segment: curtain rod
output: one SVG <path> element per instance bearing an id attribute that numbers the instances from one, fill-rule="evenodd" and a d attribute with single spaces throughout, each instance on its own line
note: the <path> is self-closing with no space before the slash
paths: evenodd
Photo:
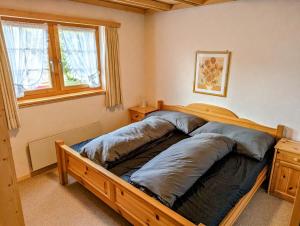
<path id="1" fill-rule="evenodd" d="M 83 18 L 67 16 L 63 16 L 54 14 L 43 13 L 39 12 L 35 12 L 19 10 L 4 8 L 0 8 L 0 16 L 10 17 L 39 20 L 51 22 L 58 22 L 69 23 L 85 25 L 104 26 L 118 28 L 122 25 L 121 24 L 117 22 L 106 20 L 95 19 Z"/>

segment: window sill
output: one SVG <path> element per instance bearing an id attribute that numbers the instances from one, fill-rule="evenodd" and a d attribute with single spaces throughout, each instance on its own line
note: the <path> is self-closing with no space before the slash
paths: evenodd
<path id="1" fill-rule="evenodd" d="M 93 90 L 85 91 L 74 93 L 58 95 L 54 96 L 44 97 L 32 99 L 22 100 L 18 100 L 18 104 L 19 108 L 24 108 L 33 106 L 38 105 L 53 103 L 62 101 L 76 99 L 91 96 L 105 94 L 105 90 L 101 90 L 97 89 L 99 90 Z"/>

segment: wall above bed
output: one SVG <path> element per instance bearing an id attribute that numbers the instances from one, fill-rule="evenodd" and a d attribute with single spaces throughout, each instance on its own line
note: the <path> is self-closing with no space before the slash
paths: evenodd
<path id="1" fill-rule="evenodd" d="M 202 102 L 222 106 L 232 110 L 240 117 L 247 118 L 272 127 L 282 124 L 288 127 L 286 136 L 300 140 L 300 94 L 299 90 L 300 84 L 300 32 L 299 28 L 300 14 L 300 2 L 296 0 L 241 0 L 235 2 L 163 13 L 146 16 L 146 73 L 148 84 L 148 99 L 154 102 L 158 99 L 163 99 L 166 104 L 176 104 L 185 105 L 196 102 Z M 210 51 L 228 50 L 232 51 L 232 55 L 227 98 L 193 93 L 193 85 L 195 62 L 195 54 L 197 50 Z"/>

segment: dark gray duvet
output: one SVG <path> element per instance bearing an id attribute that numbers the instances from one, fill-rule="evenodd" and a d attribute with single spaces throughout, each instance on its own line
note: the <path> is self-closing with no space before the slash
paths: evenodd
<path id="1" fill-rule="evenodd" d="M 218 134 L 211 134 L 207 133 L 205 134 L 200 134 L 190 138 L 181 141 L 173 145 L 148 162 L 140 169 L 131 175 L 130 181 L 135 184 L 146 188 L 159 197 L 163 202 L 169 206 L 173 206 L 173 205 L 177 198 L 185 194 L 188 189 L 203 175 L 204 175 L 215 162 L 221 159 L 230 152 L 232 151 L 235 142 L 229 138 Z"/>
<path id="2" fill-rule="evenodd" d="M 109 163 L 114 162 L 129 154 L 133 151 L 142 146 L 150 142 L 160 138 L 171 131 L 175 129 L 175 128 L 171 123 L 156 116 L 152 116 L 142 121 L 130 124 L 131 125 L 126 126 L 107 134 L 98 137 L 92 140 L 83 146 L 80 151 L 81 155 L 88 158 L 96 163 L 106 167 Z"/>

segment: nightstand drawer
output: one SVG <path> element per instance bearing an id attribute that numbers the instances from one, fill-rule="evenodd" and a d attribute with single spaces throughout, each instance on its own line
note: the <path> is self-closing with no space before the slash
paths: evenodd
<path id="1" fill-rule="evenodd" d="M 298 165 L 300 165 L 300 156 L 296 154 L 292 153 L 279 150 L 277 152 L 277 159 L 288 162 Z"/>
<path id="2" fill-rule="evenodd" d="M 131 121 L 136 122 L 141 120 L 144 119 L 145 115 L 145 114 L 140 113 L 131 111 Z"/>

